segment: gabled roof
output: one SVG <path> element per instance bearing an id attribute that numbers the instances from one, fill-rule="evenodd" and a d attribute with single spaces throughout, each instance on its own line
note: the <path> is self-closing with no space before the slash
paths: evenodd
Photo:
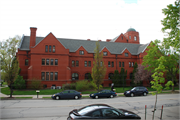
<path id="1" fill-rule="evenodd" d="M 106 47 L 112 55 L 113 54 L 122 54 L 122 53 L 125 48 L 133 55 L 137 55 L 144 51 L 145 49 L 149 44 L 139 44 L 127 43 L 111 42 L 99 41 L 100 46 L 100 50 L 101 50 Z M 81 46 L 85 48 L 83 49 L 86 49 L 88 53 L 94 53 L 94 50 L 96 46 L 96 42 L 98 41 L 93 40 L 89 41 L 85 40 L 76 39 L 58 38 L 56 39 L 67 49 L 69 49 L 69 52 L 76 52 Z M 20 50 L 24 50 L 28 51 L 30 50 L 29 48 L 30 40 L 30 36 L 25 36 L 22 38 L 21 45 L 19 47 Z M 44 37 L 36 37 L 36 45 L 44 39 Z"/>

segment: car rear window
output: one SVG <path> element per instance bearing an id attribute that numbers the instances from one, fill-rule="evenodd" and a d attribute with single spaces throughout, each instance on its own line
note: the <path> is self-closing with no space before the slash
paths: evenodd
<path id="1" fill-rule="evenodd" d="M 98 107 L 94 106 L 88 106 L 79 110 L 78 109 L 78 113 L 81 115 L 84 115 L 89 112 Z"/>

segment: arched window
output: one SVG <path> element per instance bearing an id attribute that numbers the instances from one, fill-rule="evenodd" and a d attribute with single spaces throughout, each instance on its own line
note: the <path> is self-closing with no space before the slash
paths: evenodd
<path id="1" fill-rule="evenodd" d="M 72 80 L 78 80 L 79 78 L 79 77 L 78 73 L 72 73 Z"/>
<path id="2" fill-rule="evenodd" d="M 113 73 L 109 73 L 108 78 L 109 79 L 113 79 L 111 78 L 115 75 Z"/>
<path id="3" fill-rule="evenodd" d="M 90 73 L 86 73 L 85 76 L 86 81 L 87 80 L 91 80 L 92 78 L 91 79 L 91 74 Z"/>
<path id="4" fill-rule="evenodd" d="M 133 73 L 130 73 L 130 79 L 134 78 L 133 77 Z"/>

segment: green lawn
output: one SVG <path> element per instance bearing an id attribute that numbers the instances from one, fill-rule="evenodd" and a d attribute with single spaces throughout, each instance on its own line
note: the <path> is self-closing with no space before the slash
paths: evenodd
<path id="1" fill-rule="evenodd" d="M 37 95 L 36 90 L 14 90 L 13 93 L 13 95 Z M 39 95 L 50 95 L 63 91 L 62 89 L 58 90 L 60 89 L 43 89 L 42 91 L 41 89 Z M 128 90 L 129 90 L 133 87 L 124 87 L 124 89 L 123 91 L 123 87 L 115 87 L 117 93 L 124 93 L 124 91 Z M 9 87 L 5 87 L 7 88 L 1 88 L 1 92 L 4 94 L 8 95 L 10 94 L 10 90 Z M 88 94 L 95 93 L 98 91 L 94 90 L 91 90 L 87 91 L 83 91 L 80 93 L 84 94 Z M 147 87 L 149 92 L 151 91 L 155 91 L 155 90 L 149 87 Z M 106 87 L 102 89 L 109 89 L 109 90 L 112 88 L 108 87 Z M 179 87 L 175 87 L 175 90 L 179 90 Z M 163 91 L 167 91 L 165 90 L 163 89 Z"/>

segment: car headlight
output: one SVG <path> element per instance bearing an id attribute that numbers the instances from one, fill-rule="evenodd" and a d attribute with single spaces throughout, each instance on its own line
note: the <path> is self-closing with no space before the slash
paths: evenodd
<path id="1" fill-rule="evenodd" d="M 55 95 L 56 94 L 52 95 L 55 96 Z"/>
<path id="2" fill-rule="evenodd" d="M 130 93 L 130 91 L 127 91 L 127 93 Z"/>
<path id="3" fill-rule="evenodd" d="M 94 96 L 94 94 L 91 94 L 91 96 Z"/>

